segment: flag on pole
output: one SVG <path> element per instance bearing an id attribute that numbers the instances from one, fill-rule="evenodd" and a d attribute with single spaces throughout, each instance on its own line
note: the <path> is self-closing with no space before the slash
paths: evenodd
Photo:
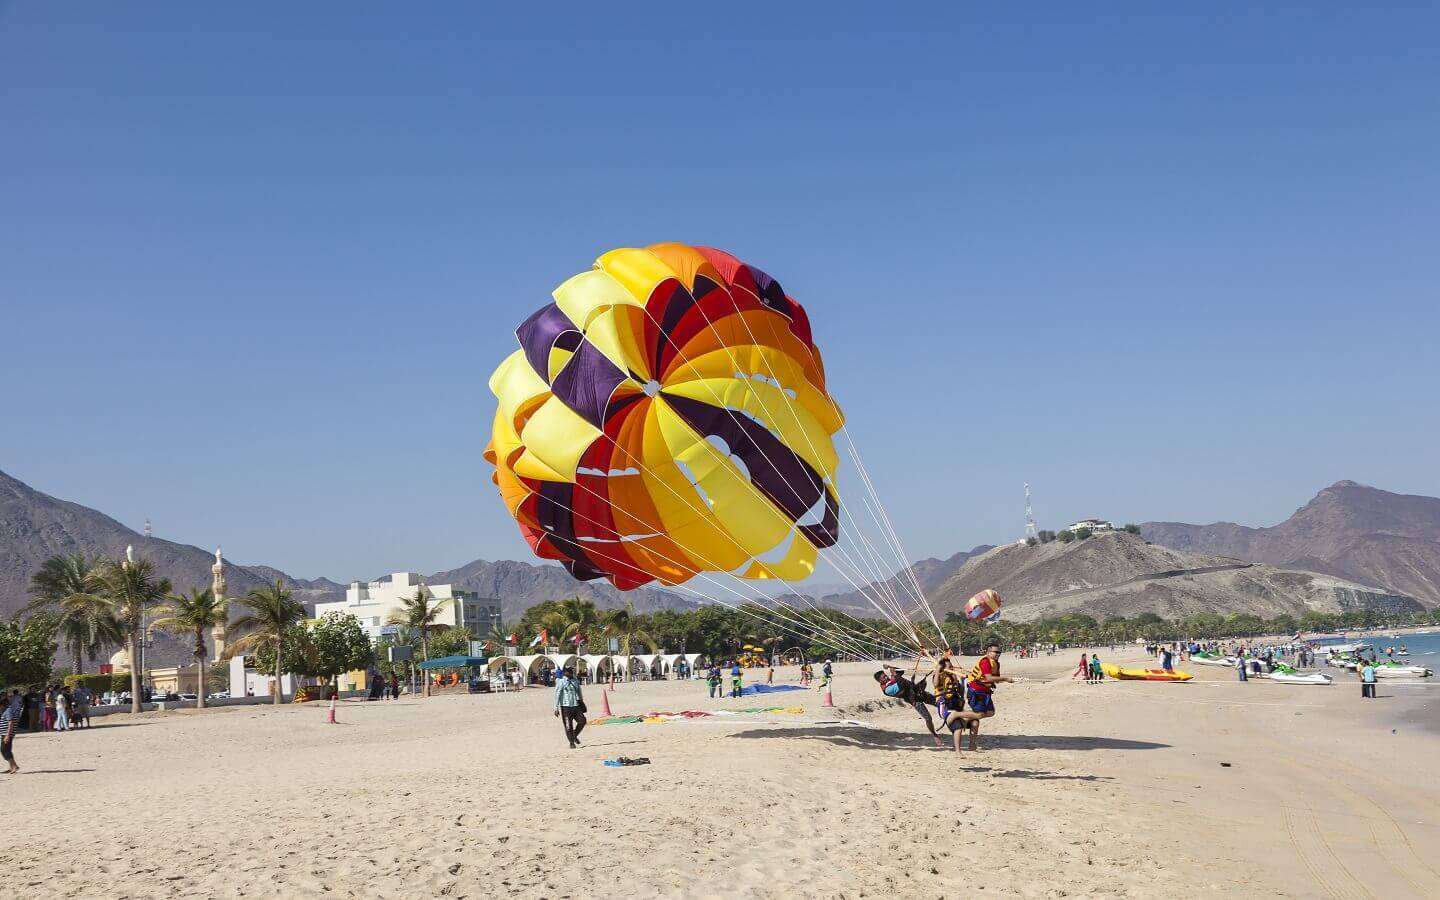
<path id="1" fill-rule="evenodd" d="M 548 637 L 547 630 L 542 628 L 541 632 L 532 640 L 528 646 L 532 648 L 542 643 L 548 643 Z"/>

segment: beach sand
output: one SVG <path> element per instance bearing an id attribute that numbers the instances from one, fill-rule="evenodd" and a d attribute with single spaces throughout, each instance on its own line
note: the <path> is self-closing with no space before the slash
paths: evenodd
<path id="1" fill-rule="evenodd" d="M 865 664 L 839 666 L 833 711 L 812 691 L 709 702 L 702 682 L 627 683 L 610 696 L 615 714 L 803 704 L 804 714 L 751 714 L 689 722 L 591 726 L 580 750 L 567 750 L 548 690 L 340 705 L 340 725 L 328 725 L 324 706 L 251 707 L 108 716 L 93 731 L 19 737 L 16 747 L 24 774 L 0 780 L 0 866 L 15 897 L 628 897 L 1108 896 L 1440 897 L 1440 740 L 1416 728 L 1392 731 L 1396 698 L 1362 706 L 1351 680 L 1321 687 L 1236 682 L 1232 671 L 1201 667 L 1188 685 L 1120 681 L 1091 686 L 1068 678 L 1078 650 L 1063 655 L 1003 664 L 1026 682 L 1001 687 L 978 754 L 937 750 L 914 712 L 882 699 Z M 649 766 L 608 769 L 602 759 L 648 756 Z M 1381 685 L 1381 696 L 1424 695 L 1433 688 Z M 1136 651 L 1101 652 L 1106 661 L 1140 661 Z M 586 689 L 592 717 L 601 709 L 600 691 Z M 837 718 L 858 720 L 865 726 L 814 724 Z M 794 683 L 794 670 L 781 669 L 775 682 Z"/>

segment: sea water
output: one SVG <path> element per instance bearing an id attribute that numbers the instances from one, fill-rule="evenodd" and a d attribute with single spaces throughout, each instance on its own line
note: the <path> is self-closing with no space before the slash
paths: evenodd
<path id="1" fill-rule="evenodd" d="M 1328 643 L 1363 643 L 1375 648 L 1377 657 L 1382 660 L 1389 658 L 1385 652 L 1386 648 L 1394 648 L 1397 654 L 1396 660 L 1440 670 L 1440 627 L 1432 631 L 1402 634 L 1391 636 L 1382 635 L 1354 636 L 1350 638 L 1323 642 L 1322 646 Z M 1402 644 L 1409 652 L 1409 657 L 1399 657 L 1398 653 Z"/>

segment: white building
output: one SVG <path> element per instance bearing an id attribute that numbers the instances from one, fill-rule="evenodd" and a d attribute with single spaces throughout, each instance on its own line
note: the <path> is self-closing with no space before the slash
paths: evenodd
<path id="1" fill-rule="evenodd" d="M 1104 520 L 1094 519 L 1084 519 L 1068 526 L 1068 530 L 1073 532 L 1083 528 L 1094 532 L 1114 530 L 1113 523 Z"/>
<path id="2" fill-rule="evenodd" d="M 452 585 L 425 585 L 416 573 L 400 572 L 383 579 L 366 583 L 352 582 L 347 589 L 345 601 L 316 604 L 316 617 L 332 612 L 343 612 L 355 616 L 372 641 L 381 636 L 392 613 L 401 609 L 404 600 L 412 598 L 422 584 L 429 593 L 433 605 L 447 600 L 451 601 L 438 609 L 435 619 L 438 626 L 468 626 L 474 635 L 483 636 L 500 623 L 501 605 L 499 599 L 479 597 L 475 592 L 454 589 Z"/>

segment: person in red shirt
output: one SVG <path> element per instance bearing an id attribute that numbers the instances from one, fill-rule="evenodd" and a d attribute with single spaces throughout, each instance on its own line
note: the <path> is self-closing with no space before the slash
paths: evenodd
<path id="1" fill-rule="evenodd" d="M 967 702 L 976 720 L 970 731 L 970 748 L 972 752 L 978 750 L 978 720 L 991 717 L 995 714 L 993 692 L 996 685 L 1002 682 L 1014 682 L 1013 678 L 1001 675 L 999 662 L 1000 650 L 998 643 L 992 642 L 986 645 L 984 654 L 971 670 L 967 684 Z"/>

